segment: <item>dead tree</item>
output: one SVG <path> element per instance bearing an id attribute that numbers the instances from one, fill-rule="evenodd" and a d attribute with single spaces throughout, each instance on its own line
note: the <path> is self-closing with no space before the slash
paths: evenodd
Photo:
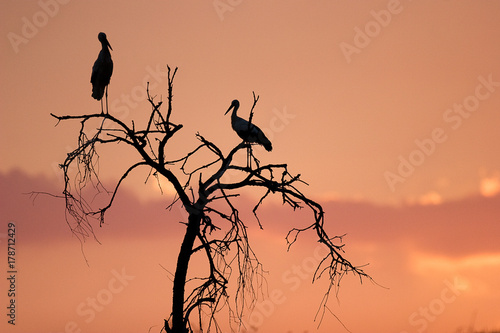
<path id="1" fill-rule="evenodd" d="M 291 175 L 286 164 L 274 164 L 260 165 L 248 143 L 242 142 L 226 153 L 200 134 L 196 134 L 198 143 L 180 159 L 168 155 L 172 137 L 184 126 L 172 122 L 173 103 L 173 83 L 177 70 L 168 67 L 168 104 L 162 112 L 163 101 L 156 102 L 147 88 L 148 101 L 151 105 L 151 112 L 141 128 L 137 128 L 133 120 L 128 123 L 108 113 L 93 113 L 78 115 L 51 115 L 59 121 L 80 121 L 77 148 L 70 152 L 60 166 L 64 175 L 64 187 L 63 196 L 66 202 L 67 222 L 73 232 L 81 239 L 94 236 L 94 224 L 102 226 L 106 213 L 111 207 L 121 185 L 130 173 L 140 167 L 149 168 L 149 177 L 165 178 L 175 189 L 176 195 L 170 205 L 180 201 L 187 214 L 186 229 L 177 260 L 173 282 L 172 305 L 170 316 L 164 320 L 163 328 L 168 333 L 182 333 L 193 332 L 193 326 L 196 321 L 202 330 L 221 332 L 215 313 L 227 305 L 231 320 L 240 326 L 245 306 L 254 304 L 263 272 L 262 266 L 249 243 L 246 224 L 240 219 L 238 208 L 232 203 L 243 188 L 260 188 L 264 193 L 253 208 L 258 225 L 263 228 L 257 216 L 258 209 L 269 195 L 280 195 L 283 203 L 297 209 L 305 207 L 312 212 L 312 223 L 303 228 L 291 228 L 286 237 L 288 248 L 294 244 L 299 234 L 310 231 L 316 233 L 317 241 L 326 248 L 328 253 L 320 262 L 313 276 L 313 281 L 323 276 L 330 282 L 320 306 L 320 312 L 324 313 L 330 292 L 338 287 L 340 281 L 345 274 L 351 272 L 360 277 L 370 278 L 361 268 L 353 265 L 344 256 L 342 236 L 329 237 L 324 228 L 324 212 L 322 206 L 304 195 L 299 189 L 302 182 L 299 175 Z M 98 169 L 99 158 L 98 149 L 101 145 L 122 144 L 140 156 L 137 162 L 129 166 L 117 181 L 112 190 L 107 191 L 99 180 Z M 203 255 L 209 268 L 205 276 L 193 278 L 187 275 L 190 261 L 194 255 Z M 203 150 L 208 151 L 213 158 L 188 170 L 187 165 Z M 239 166 L 234 156 L 239 152 L 247 153 L 247 149 L 255 163 Z M 96 208 L 93 201 L 87 199 L 97 191 L 107 194 L 105 202 Z M 231 302 L 227 293 L 229 282 L 235 280 L 237 291 Z M 255 95 L 249 121 L 258 99 Z M 230 172 L 232 177 L 225 177 Z"/>

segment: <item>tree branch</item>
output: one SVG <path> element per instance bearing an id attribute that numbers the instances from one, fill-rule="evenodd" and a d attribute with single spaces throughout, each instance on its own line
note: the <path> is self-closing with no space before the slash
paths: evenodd
<path id="1" fill-rule="evenodd" d="M 325 275 L 329 284 L 318 311 L 321 319 L 328 308 L 327 304 L 331 290 L 338 289 L 341 279 L 350 272 L 359 277 L 371 279 L 360 266 L 354 266 L 345 257 L 343 235 L 330 237 L 324 229 L 325 216 L 322 206 L 299 191 L 299 185 L 308 185 L 300 178 L 300 174 L 292 175 L 285 163 L 273 163 L 261 166 L 253 153 L 252 145 L 241 141 L 226 154 L 215 144 L 200 134 L 196 133 L 197 144 L 180 157 L 173 157 L 167 148 L 171 139 L 184 125 L 171 123 L 173 108 L 173 83 L 177 70 L 168 67 L 168 104 L 166 114 L 161 112 L 162 101 L 154 102 L 155 96 L 151 96 L 148 83 L 146 90 L 151 110 L 144 128 L 137 128 L 133 119 L 130 126 L 111 114 L 98 113 L 59 116 L 51 113 L 59 125 L 60 121 L 79 121 L 81 125 L 78 134 L 78 146 L 68 154 L 61 166 L 64 177 L 63 195 L 66 205 L 66 222 L 81 241 L 92 235 L 96 240 L 91 219 L 95 219 L 103 226 L 106 211 L 111 208 L 122 184 L 131 172 L 140 166 L 147 166 L 151 169 L 145 181 L 152 175 L 158 179 L 163 176 L 173 187 L 176 192 L 169 209 L 179 200 L 187 213 L 186 233 L 180 249 L 174 279 L 172 314 L 163 324 L 167 333 L 181 333 L 192 332 L 190 316 L 198 316 L 200 327 L 214 328 L 216 332 L 222 332 L 215 315 L 222 307 L 227 306 L 240 325 L 246 309 L 255 305 L 265 281 L 263 267 L 251 246 L 247 231 L 247 226 L 240 218 L 238 208 L 231 202 L 243 188 L 256 188 L 264 191 L 252 210 L 260 228 L 263 229 L 263 223 L 258 216 L 258 210 L 270 195 L 281 195 L 282 204 L 294 208 L 308 208 L 313 214 L 312 224 L 301 228 L 291 226 L 286 236 L 288 250 L 296 242 L 301 233 L 313 231 L 319 243 L 328 249 L 328 253 L 320 262 L 313 275 L 313 282 Z M 141 157 L 121 175 L 111 191 L 107 191 L 99 178 L 99 146 L 124 143 L 125 147 Z M 187 273 L 191 257 L 201 255 L 207 263 L 207 273 L 201 277 L 189 277 Z M 235 160 L 236 154 L 244 149 L 257 165 L 240 166 Z M 105 193 L 109 196 L 104 205 L 96 209 L 92 207 L 93 201 L 86 198 Z M 230 281 L 236 282 L 236 293 L 231 302 L 227 290 Z M 252 122 L 255 107 L 259 99 L 253 91 L 253 103 L 248 122 Z M 200 162 L 197 158 L 202 151 L 214 154 L 204 162 Z M 187 282 L 198 284 L 185 293 Z M 101 122 L 96 128 L 94 121 Z M 207 315 L 203 309 L 210 309 Z"/>

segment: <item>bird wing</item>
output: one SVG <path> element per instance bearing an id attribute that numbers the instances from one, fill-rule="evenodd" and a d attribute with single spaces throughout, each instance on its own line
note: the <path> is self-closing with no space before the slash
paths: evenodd
<path id="1" fill-rule="evenodd" d="M 111 59 L 111 58 L 110 56 L 110 61 L 108 67 L 108 71 L 109 71 L 108 76 L 110 79 L 113 71 L 113 63 Z"/>
<path id="2" fill-rule="evenodd" d="M 271 151 L 272 149 L 272 145 L 261 129 L 255 125 L 239 117 L 234 120 L 233 124 L 233 128 L 236 132 L 240 138 L 247 142 L 260 144 L 264 146 L 266 150 Z"/>
<path id="3" fill-rule="evenodd" d="M 95 83 L 98 80 L 102 78 L 110 78 L 112 74 L 113 70 L 113 62 L 110 55 L 105 55 L 102 49 L 92 68 L 91 83 Z M 106 85 L 110 82 L 104 82 Z"/>
<path id="4" fill-rule="evenodd" d="M 232 126 L 234 130 L 241 138 L 245 140 L 248 135 L 250 134 L 249 125 L 248 121 L 245 120 L 239 117 L 235 117 L 232 121 Z"/>
<path id="5" fill-rule="evenodd" d="M 93 67 L 92 68 L 91 80 L 89 81 L 93 84 L 95 84 L 98 77 L 98 72 L 99 74 L 100 69 L 103 65 L 103 60 L 101 55 L 102 51 L 101 51 L 98 56 L 98 57 L 94 63 Z"/>
<path id="6" fill-rule="evenodd" d="M 91 80 L 92 86 L 92 97 L 99 100 L 104 96 L 105 87 L 109 84 L 113 69 L 113 64 L 109 50 L 101 50 L 92 68 Z"/>
<path id="7" fill-rule="evenodd" d="M 270 141 L 265 135 L 263 131 L 260 128 L 253 124 L 250 124 L 250 133 L 249 138 L 250 136 L 251 141 L 262 145 L 267 151 L 271 151 L 272 149 L 272 145 Z"/>

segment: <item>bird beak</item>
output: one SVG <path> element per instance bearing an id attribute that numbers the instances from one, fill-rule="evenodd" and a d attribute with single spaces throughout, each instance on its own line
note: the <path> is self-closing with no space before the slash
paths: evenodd
<path id="1" fill-rule="evenodd" d="M 225 113 L 224 115 L 226 115 L 234 106 L 235 105 L 231 105 Z"/>
<path id="2" fill-rule="evenodd" d="M 106 45 L 112 50 L 113 50 L 110 44 L 107 40 L 106 38 Z"/>

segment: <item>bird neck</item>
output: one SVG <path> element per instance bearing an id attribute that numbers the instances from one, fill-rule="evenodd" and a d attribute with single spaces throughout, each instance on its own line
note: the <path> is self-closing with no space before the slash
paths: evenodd
<path id="1" fill-rule="evenodd" d="M 104 43 L 102 43 L 102 49 L 101 51 L 105 53 L 110 54 L 110 51 L 108 45 L 107 45 Z"/>
<path id="2" fill-rule="evenodd" d="M 233 108 L 233 110 L 231 114 L 231 118 L 233 119 L 237 117 L 237 108 Z"/>

